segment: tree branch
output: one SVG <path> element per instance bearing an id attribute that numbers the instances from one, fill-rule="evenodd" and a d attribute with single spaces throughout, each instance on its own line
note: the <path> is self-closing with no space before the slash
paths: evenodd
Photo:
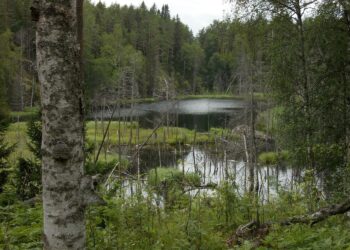
<path id="1" fill-rule="evenodd" d="M 239 226 L 235 232 L 227 241 L 227 246 L 231 247 L 235 245 L 240 245 L 246 240 L 254 240 L 254 242 L 257 247 L 261 245 L 262 241 L 268 234 L 272 225 L 288 226 L 295 224 L 304 224 L 313 225 L 320 222 L 325 220 L 332 216 L 345 213 L 350 211 L 350 198 L 344 202 L 326 207 L 319 210 L 313 213 L 299 216 L 294 216 L 278 222 L 273 222 L 259 223 L 256 221 L 250 221 L 249 223 Z"/>

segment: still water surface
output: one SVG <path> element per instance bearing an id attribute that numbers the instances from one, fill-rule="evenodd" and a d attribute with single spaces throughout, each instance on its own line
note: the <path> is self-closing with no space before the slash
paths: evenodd
<path id="1" fill-rule="evenodd" d="M 212 127 L 227 127 L 229 122 L 241 114 L 245 106 L 245 101 L 233 99 L 232 100 L 224 99 L 191 99 L 189 100 L 163 101 L 148 103 L 133 104 L 128 107 L 124 107 L 116 110 L 113 116 L 114 120 L 122 119 L 131 120 L 129 119 L 138 120 L 141 126 L 146 128 L 153 127 L 161 118 L 165 124 L 192 129 L 202 132 L 207 131 Z M 90 119 L 99 119 L 102 117 L 109 119 L 113 113 L 111 108 L 98 111 L 89 116 Z"/>
<path id="2" fill-rule="evenodd" d="M 164 124 L 172 126 L 183 127 L 203 132 L 209 131 L 211 127 L 232 128 L 239 123 L 242 118 L 246 104 L 243 100 L 201 99 L 194 99 L 190 100 L 170 101 L 162 101 L 150 103 L 141 103 L 122 108 L 115 112 L 113 119 L 137 120 L 142 127 L 152 127 L 162 119 Z M 159 152 L 157 148 L 153 148 L 143 149 L 140 154 L 141 167 L 141 172 L 146 173 L 150 169 L 157 167 L 167 167 L 176 168 L 186 173 L 198 173 L 201 177 L 202 186 L 211 183 L 219 184 L 227 179 L 236 187 L 239 193 L 243 194 L 247 187 L 247 170 L 245 159 L 234 157 L 227 152 L 233 149 L 226 149 L 224 153 L 215 154 L 211 151 L 192 144 L 189 150 L 182 152 L 181 156 L 175 152 L 180 149 L 165 149 Z M 267 195 L 275 194 L 279 188 L 292 188 L 293 170 L 289 168 L 259 166 L 256 172 L 259 176 L 260 188 L 261 192 Z M 93 113 L 96 119 L 103 117 L 108 118 L 112 115 L 112 110 L 106 110 Z M 131 191 L 136 188 L 133 182 L 130 180 L 124 183 L 126 189 Z M 131 170 L 131 175 L 136 173 L 134 165 L 134 170 Z"/>

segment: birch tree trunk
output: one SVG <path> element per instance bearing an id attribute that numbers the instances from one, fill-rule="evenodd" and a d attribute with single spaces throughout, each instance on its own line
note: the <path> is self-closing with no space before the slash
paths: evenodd
<path id="1" fill-rule="evenodd" d="M 86 193 L 92 189 L 91 178 L 84 176 L 84 131 L 82 82 L 81 49 L 81 33 L 78 29 L 80 23 L 82 0 L 34 0 L 32 8 L 32 19 L 37 22 L 36 46 L 37 50 L 37 60 L 39 79 L 41 87 L 42 121 L 42 170 L 44 225 L 43 234 L 44 249 L 62 250 L 67 249 L 85 249 L 85 234 L 84 211 L 89 199 L 93 199 L 91 194 Z"/>

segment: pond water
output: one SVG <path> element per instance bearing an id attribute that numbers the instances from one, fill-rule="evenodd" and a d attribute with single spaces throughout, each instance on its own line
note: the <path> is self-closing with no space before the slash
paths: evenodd
<path id="1" fill-rule="evenodd" d="M 176 147 L 169 147 L 162 144 L 160 148 L 156 146 L 143 148 L 140 153 L 139 160 L 134 162 L 133 166 L 129 171 L 128 175 L 135 175 L 139 170 L 142 174 L 146 174 L 151 168 L 160 167 L 176 168 L 186 173 L 198 173 L 201 177 L 202 185 L 213 184 L 219 184 L 223 181 L 228 180 L 236 187 L 238 192 L 242 194 L 245 192 L 248 186 L 248 172 L 243 151 L 237 155 L 237 151 L 242 151 L 242 148 L 238 149 L 232 145 L 210 146 L 188 145 L 182 148 Z M 113 119 L 137 120 L 142 127 L 154 127 L 161 119 L 164 125 L 183 127 L 203 132 L 209 131 L 211 127 L 232 128 L 242 120 L 243 113 L 246 103 L 241 100 L 201 99 L 194 99 L 192 100 L 168 101 L 163 101 L 151 103 L 143 103 L 121 108 L 114 113 Z M 259 166 L 256 172 L 259 176 L 260 190 L 261 194 L 271 195 L 276 194 L 279 188 L 284 188 L 288 189 L 293 187 L 293 176 L 295 176 L 293 169 L 284 167 L 269 167 Z M 96 119 L 103 117 L 107 119 L 111 118 L 112 110 L 101 110 L 94 113 Z M 124 183 L 126 189 L 130 189 L 130 193 L 136 187 L 130 179 Z"/>
<path id="2" fill-rule="evenodd" d="M 242 159 L 238 160 L 232 159 L 224 153 L 223 157 L 211 157 L 204 151 L 199 148 L 192 148 L 190 152 L 185 157 L 182 162 L 178 163 L 175 167 L 187 173 L 198 173 L 201 177 L 203 186 L 212 183 L 219 184 L 224 181 L 227 180 L 233 183 L 236 187 L 238 192 L 242 194 L 245 192 L 249 184 L 247 180 L 248 176 L 248 169 L 246 163 Z M 284 167 L 269 167 L 263 166 L 258 168 L 259 182 L 261 183 L 260 192 L 264 194 L 276 194 L 278 188 L 290 189 L 293 175 L 292 169 Z"/>
<path id="3" fill-rule="evenodd" d="M 146 174 L 151 169 L 158 167 L 175 168 L 185 173 L 197 173 L 201 178 L 201 185 L 203 186 L 222 183 L 223 181 L 227 181 L 233 185 L 239 194 L 243 195 L 247 190 L 249 185 L 248 176 L 249 175 L 247 165 L 243 158 L 236 159 L 229 151 L 201 146 L 197 146 L 184 149 L 180 153 L 178 148 L 164 148 L 159 151 L 155 148 L 146 148 L 144 152 L 140 154 L 140 164 L 139 166 L 141 174 Z M 259 193 L 263 200 L 267 200 L 268 197 L 275 196 L 279 190 L 292 190 L 299 176 L 299 178 L 303 175 L 290 168 L 283 166 L 259 166 L 254 171 L 258 173 L 259 179 Z M 128 194 L 133 193 L 136 189 L 136 181 L 129 179 L 124 182 L 124 186 Z M 133 167 L 128 174 L 136 176 L 137 170 L 137 166 Z M 213 193 L 212 189 L 202 189 L 202 192 L 209 194 Z M 190 193 L 194 195 L 201 189 L 195 189 Z M 147 175 L 143 175 L 143 180 L 147 179 Z"/>
<path id="4" fill-rule="evenodd" d="M 245 106 L 245 101 L 234 99 L 191 99 L 189 100 L 161 101 L 157 102 L 134 104 L 116 110 L 113 116 L 114 120 L 122 119 L 131 120 L 129 119 L 138 120 L 141 126 L 146 128 L 153 127 L 161 120 L 167 125 L 189 128 L 202 132 L 207 131 L 212 127 L 227 127 L 229 123 L 238 118 Z M 112 108 L 107 108 L 107 109 L 94 112 L 93 114 L 88 117 L 91 119 L 100 119 L 104 116 L 104 119 L 109 119 L 113 113 Z"/>

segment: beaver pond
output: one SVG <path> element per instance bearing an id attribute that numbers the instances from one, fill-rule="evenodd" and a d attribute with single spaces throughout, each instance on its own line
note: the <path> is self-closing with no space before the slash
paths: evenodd
<path id="1" fill-rule="evenodd" d="M 247 190 L 248 171 L 244 149 L 240 143 L 236 143 L 224 140 L 219 135 L 214 143 L 196 144 L 195 140 L 191 144 L 179 145 L 168 145 L 161 143 L 157 145 L 143 147 L 136 156 L 125 145 L 121 151 L 117 146 L 111 148 L 115 152 L 123 152 L 123 157 L 128 158 L 132 163 L 125 176 L 134 176 L 134 178 L 129 178 L 123 183 L 126 189 L 132 193 L 135 188 L 133 181 L 136 176 L 142 174 L 143 180 L 147 182 L 147 173 L 153 168 L 173 168 L 185 173 L 196 173 L 201 177 L 201 186 L 216 185 L 223 181 L 228 180 L 234 185 L 241 194 Z M 163 101 L 148 103 L 129 104 L 119 108 L 107 108 L 93 112 L 89 117 L 98 120 L 107 119 L 126 121 L 137 121 L 141 128 L 155 128 L 159 122 L 162 126 L 179 127 L 195 130 L 199 133 L 207 134 L 214 128 L 222 128 L 230 130 L 243 123 L 247 118 L 246 112 L 247 105 L 245 101 L 232 99 L 195 99 L 189 100 Z M 268 196 L 277 192 L 279 188 L 290 189 L 302 175 L 298 169 L 293 169 L 279 164 L 279 166 L 259 166 L 255 171 L 260 183 L 260 192 Z"/>

